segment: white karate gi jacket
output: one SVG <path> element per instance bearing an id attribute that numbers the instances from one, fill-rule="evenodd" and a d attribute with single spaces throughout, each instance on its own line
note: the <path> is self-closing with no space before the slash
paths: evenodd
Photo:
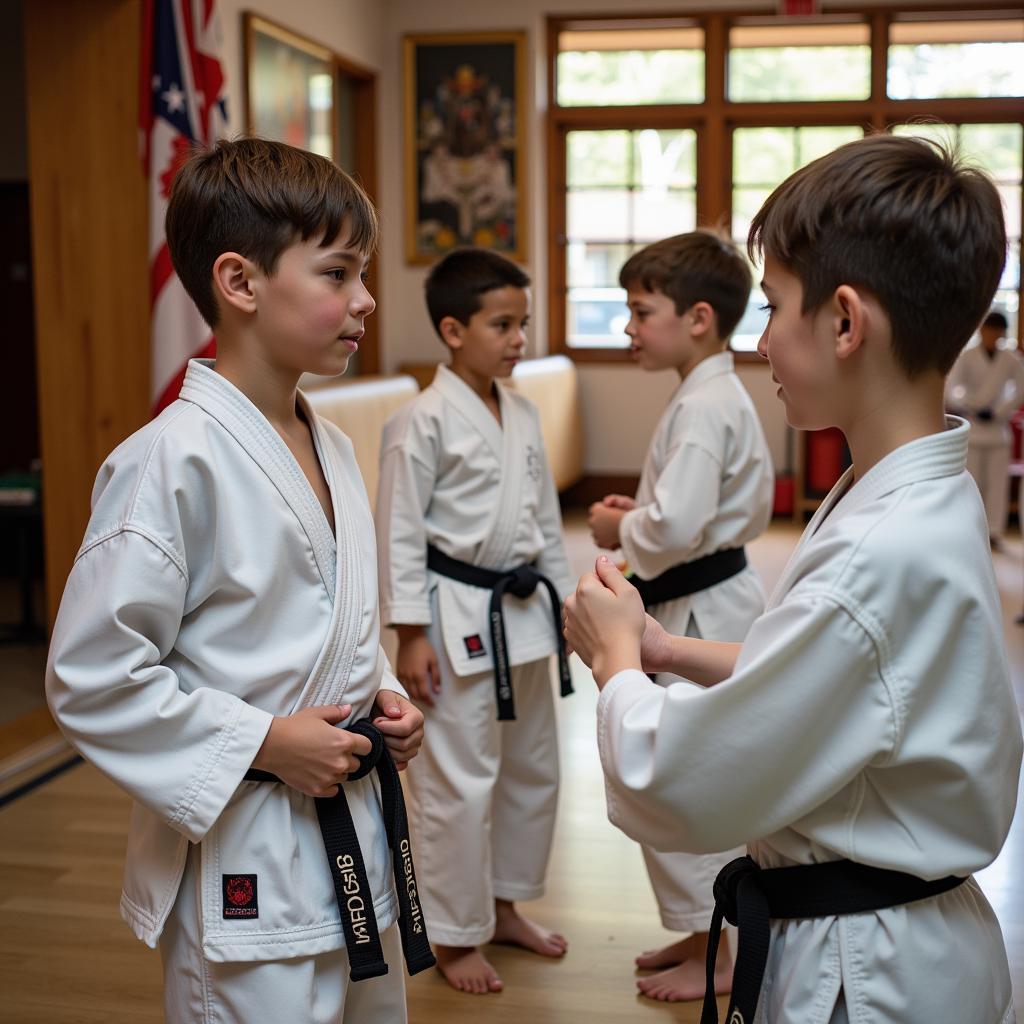
<path id="1" fill-rule="evenodd" d="M 989 864 L 998 855 L 1013 817 L 1022 749 L 1020 725 L 1011 689 L 983 510 L 975 486 L 964 471 L 968 426 L 950 416 L 947 431 L 910 442 L 889 455 L 854 483 L 848 470 L 812 519 L 761 618 L 752 627 L 730 678 L 706 690 L 682 683 L 664 689 L 634 670 L 618 673 L 604 688 L 598 706 L 599 740 L 611 820 L 630 835 L 661 849 L 714 850 L 744 841 L 763 868 L 844 859 L 934 879 L 953 874 L 965 876 Z M 939 897 L 870 914 L 775 923 L 757 1020 L 781 1024 L 827 1024 L 841 987 L 851 1019 L 879 1024 L 1012 1020 L 1010 981 L 998 923 L 973 880 Z"/>
<path id="2" fill-rule="evenodd" d="M 732 352 L 722 352 L 699 363 L 680 384 L 660 420 L 649 446 L 636 496 L 637 507 L 624 515 L 620 523 L 620 544 L 628 564 L 641 578 L 651 579 L 670 568 L 722 550 L 741 547 L 764 532 L 771 517 L 775 478 L 770 453 L 754 405 L 735 373 Z M 653 616 L 672 633 L 686 633 L 691 613 L 703 638 L 739 642 L 764 606 L 764 594 L 756 571 L 749 565 L 744 571 L 706 590 L 652 607 Z"/>
<path id="3" fill-rule="evenodd" d="M 138 937 L 155 946 L 175 898 L 190 843 L 201 843 L 203 951 L 212 961 L 256 961 L 311 955 L 346 946 L 313 799 L 281 784 L 242 782 L 275 717 L 314 705 L 352 703 L 352 721 L 367 715 L 380 688 L 403 693 L 379 645 L 375 544 L 369 506 L 351 445 L 337 428 L 314 415 L 300 395 L 332 497 L 336 538 L 305 476 L 283 441 L 257 409 L 207 362 L 191 361 L 179 400 L 113 451 L 98 473 L 89 527 L 68 581 L 54 630 L 46 674 L 50 708 L 74 747 L 133 797 L 121 912 Z M 395 921 L 396 903 L 375 775 L 343 786 L 358 833 L 380 931 Z M 258 917 L 224 919 L 222 875 L 256 874 Z"/>
<path id="4" fill-rule="evenodd" d="M 1016 351 L 997 349 L 991 359 L 982 345 L 979 344 L 962 352 L 950 373 L 946 389 L 947 399 L 952 407 L 972 415 L 987 407 L 992 413 L 991 421 L 972 419 L 970 441 L 972 447 L 1008 445 L 1011 440 L 1009 421 L 1016 410 L 1024 404 L 1024 362 Z"/>
<path id="5" fill-rule="evenodd" d="M 390 418 L 384 429 L 377 503 L 378 554 L 380 562 L 381 612 L 384 625 L 432 623 L 431 594 L 435 590 L 445 648 L 456 675 L 465 676 L 489 670 L 493 664 L 489 626 L 490 592 L 436 574 L 425 569 L 428 541 L 453 558 L 498 571 L 534 561 L 564 600 L 573 586 L 563 542 L 558 497 L 544 451 L 537 409 L 526 397 L 497 385 L 502 421 L 500 425 L 477 394 L 448 367 L 440 365 L 432 385 Z M 508 594 L 502 600 L 511 667 L 546 657 L 557 651 L 554 617 L 547 591 L 540 587 L 525 601 Z M 479 636 L 484 648 L 475 657 L 465 638 Z"/>

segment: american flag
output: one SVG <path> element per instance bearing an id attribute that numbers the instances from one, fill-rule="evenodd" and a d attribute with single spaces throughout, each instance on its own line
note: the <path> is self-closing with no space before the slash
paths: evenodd
<path id="1" fill-rule="evenodd" d="M 177 398 L 189 357 L 214 355 L 215 340 L 174 272 L 164 234 L 164 219 L 173 175 L 194 144 L 208 145 L 226 133 L 227 119 L 224 78 L 219 58 L 221 40 L 214 0 L 144 0 L 141 74 L 140 133 L 144 167 L 149 187 L 149 242 L 151 306 L 151 397 L 154 414 Z"/>

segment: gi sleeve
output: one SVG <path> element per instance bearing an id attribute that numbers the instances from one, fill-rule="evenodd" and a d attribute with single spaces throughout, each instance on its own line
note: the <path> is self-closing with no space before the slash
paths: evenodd
<path id="1" fill-rule="evenodd" d="M 385 427 L 377 501 L 378 552 L 382 625 L 429 625 L 431 618 L 426 562 L 427 540 L 425 517 L 434 489 L 437 475 L 436 446 L 416 417 L 401 415 L 406 410 L 401 410 L 399 421 L 390 423 Z"/>
<path id="2" fill-rule="evenodd" d="M 802 818 L 839 791 L 872 761 L 885 759 L 896 748 L 898 706 L 882 673 L 875 638 L 843 607 L 826 594 L 791 599 L 760 618 L 751 629 L 731 678 L 705 690 L 684 682 L 660 688 L 637 670 L 621 671 L 606 684 L 598 703 L 598 735 L 610 820 L 631 837 L 657 849 L 702 852 L 722 851 L 770 834 Z"/>
<path id="3" fill-rule="evenodd" d="M 386 690 L 397 693 L 409 700 L 409 695 L 397 678 L 382 646 L 379 646 L 378 651 L 377 676 L 380 680 L 378 690 Z"/>
<path id="4" fill-rule="evenodd" d="M 224 691 L 203 687 L 185 693 L 174 670 L 163 663 L 175 643 L 182 619 L 187 583 L 183 567 L 163 546 L 140 530 L 127 527 L 84 548 L 71 571 L 54 628 L 47 669 L 46 688 L 50 710 L 73 746 L 132 797 L 194 843 L 202 839 L 233 795 L 264 740 L 274 716 Z"/>
<path id="5" fill-rule="evenodd" d="M 1012 352 L 1007 351 L 1005 363 L 1008 369 L 1007 384 L 1012 384 L 1012 387 L 1004 387 L 1001 393 L 1002 397 L 993 410 L 993 415 L 996 420 L 1006 423 L 1012 416 L 1024 403 L 1024 363 L 1021 358 Z"/>
<path id="6" fill-rule="evenodd" d="M 708 446 L 684 441 L 674 446 L 654 487 L 654 498 L 650 503 L 628 511 L 620 521 L 620 545 L 631 568 L 643 579 L 652 579 L 673 566 L 693 559 L 703 544 L 705 531 L 717 516 L 720 497 L 722 468 L 720 458 Z"/>

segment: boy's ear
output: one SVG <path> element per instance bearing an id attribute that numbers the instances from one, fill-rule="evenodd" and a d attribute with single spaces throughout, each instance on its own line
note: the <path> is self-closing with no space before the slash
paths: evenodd
<path id="1" fill-rule="evenodd" d="M 453 316 L 444 316 L 438 325 L 438 329 L 442 339 L 452 350 L 460 350 L 463 346 L 463 334 L 464 326 L 458 319 Z"/>
<path id="2" fill-rule="evenodd" d="M 859 350 L 864 341 L 867 328 L 867 310 L 861 296 L 856 289 L 848 285 L 840 285 L 833 295 L 833 307 L 832 314 L 834 326 L 836 356 L 840 359 L 847 359 Z"/>
<path id="3" fill-rule="evenodd" d="M 715 316 L 714 309 L 706 301 L 697 301 L 686 311 L 691 320 L 690 334 L 695 337 L 703 337 L 715 329 Z"/>
<path id="4" fill-rule="evenodd" d="M 214 292 L 222 301 L 243 312 L 250 313 L 254 312 L 256 307 L 255 294 L 252 284 L 255 268 L 249 260 L 235 252 L 224 252 L 214 262 L 213 273 Z"/>

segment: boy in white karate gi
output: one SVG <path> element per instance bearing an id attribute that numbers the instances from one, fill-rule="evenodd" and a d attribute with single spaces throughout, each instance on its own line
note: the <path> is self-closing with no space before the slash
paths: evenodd
<path id="1" fill-rule="evenodd" d="M 944 378 L 995 293 L 1007 244 L 998 192 L 987 178 L 928 141 L 879 135 L 845 145 L 796 172 L 771 195 L 751 224 L 751 248 L 764 253 L 764 288 L 772 314 L 760 343 L 793 427 L 843 429 L 854 461 L 809 524 L 763 614 L 741 645 L 670 636 L 647 616 L 637 592 L 609 562 L 601 559 L 566 604 L 566 636 L 592 668 L 599 687 L 598 732 L 611 818 L 630 835 L 662 849 L 713 850 L 746 841 L 751 859 L 730 864 L 716 885 L 715 936 L 720 911 L 741 925 L 728 1021 L 803 1024 L 959 1022 L 1002 1024 L 1014 1020 L 1010 979 L 999 923 L 971 875 L 997 856 L 1013 817 L 1022 749 L 1019 719 L 1010 684 L 984 510 L 966 467 L 968 425 L 943 411 Z M 653 685 L 640 669 L 675 672 L 708 687 Z M 718 1020 L 712 996 L 701 1021 Z"/>
<path id="2" fill-rule="evenodd" d="M 1024 403 L 1024 365 L 1018 352 L 998 347 L 1008 327 L 1006 317 L 997 310 L 989 313 L 979 329 L 980 343 L 962 353 L 951 371 L 947 384 L 947 399 L 950 410 L 967 418 L 971 424 L 968 448 L 968 469 L 978 485 L 986 510 L 991 547 L 999 548 L 1006 526 L 1009 497 L 1009 465 L 1011 456 L 1012 436 L 1009 425 L 1010 418 Z"/>
<path id="3" fill-rule="evenodd" d="M 589 521 L 595 544 L 606 549 L 621 548 L 650 614 L 669 632 L 717 641 L 740 642 L 765 606 L 759 575 L 746 561 L 743 547 L 762 533 L 771 518 L 774 477 L 771 458 L 755 408 L 737 376 L 727 344 L 746 307 L 751 285 L 750 267 L 733 244 L 708 231 L 700 230 L 658 241 L 634 254 L 619 272 L 631 315 L 626 328 L 634 358 L 645 371 L 676 370 L 681 381 L 654 431 L 635 498 L 613 494 L 591 507 Z M 644 844 L 642 850 L 664 928 L 693 934 L 664 948 L 643 953 L 636 961 L 639 968 L 663 969 L 636 982 L 643 994 L 664 1001 L 694 1000 L 704 994 L 708 923 L 714 906 L 711 886 L 720 869 L 739 854 L 739 850 L 702 854 L 662 853 Z M 722 942 L 716 967 L 717 991 L 728 992 L 732 971 L 727 945 Z M 667 686 L 678 677 L 661 674 L 656 681 Z"/>
<path id="4" fill-rule="evenodd" d="M 182 284 L 218 337 L 217 360 L 190 362 L 179 400 L 114 450 L 98 473 L 89 526 L 63 595 L 50 650 L 46 690 L 54 716 L 75 747 L 134 798 L 120 910 L 138 937 L 162 951 L 166 1018 L 172 1024 L 403 1021 L 407 1018 L 396 906 L 404 908 L 402 945 L 419 943 L 417 970 L 433 963 L 426 945 L 406 848 L 393 849 L 372 778 L 348 778 L 383 740 L 400 767 L 417 753 L 423 718 L 396 681 L 380 648 L 374 534 L 369 506 L 348 438 L 313 412 L 295 385 L 303 372 L 343 373 L 374 307 L 363 277 L 377 238 L 377 214 L 357 183 L 324 158 L 275 142 L 241 138 L 192 155 L 174 180 L 166 218 L 169 253 Z M 320 817 L 349 830 L 331 864 Z M 369 716 L 377 727 L 341 728 Z M 392 877 L 393 862 L 403 873 L 397 896 Z"/>
<path id="5" fill-rule="evenodd" d="M 431 271 L 426 284 L 427 304 L 435 329 L 450 352 L 450 366 L 440 365 L 431 386 L 388 421 L 383 436 L 377 515 L 383 621 L 398 631 L 397 674 L 425 712 L 429 736 L 410 782 L 410 808 L 422 878 L 422 898 L 440 969 L 454 988 L 479 995 L 500 990 L 503 983 L 479 947 L 488 942 L 512 943 L 551 958 L 565 954 L 566 940 L 523 917 L 514 904 L 542 896 L 558 797 L 558 751 L 550 673 L 551 654 L 558 651 L 563 695 L 571 690 L 561 637 L 561 601 L 571 587 L 557 495 L 543 447 L 537 410 L 528 399 L 500 385 L 523 355 L 530 303 L 528 277 L 505 257 L 479 248 L 450 253 Z"/>

